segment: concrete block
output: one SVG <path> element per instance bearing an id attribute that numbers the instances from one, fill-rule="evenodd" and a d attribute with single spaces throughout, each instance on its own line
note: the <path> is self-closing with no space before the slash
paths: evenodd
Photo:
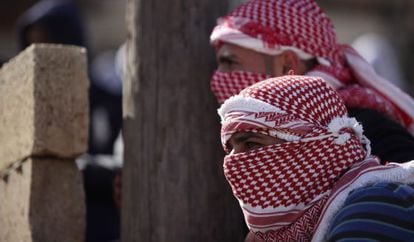
<path id="1" fill-rule="evenodd" d="M 14 170 L 10 173 L 7 180 L 0 178 L 0 241 L 39 242 L 47 241 L 50 242 L 79 242 L 84 241 L 86 222 L 86 216 L 82 178 L 81 172 L 77 168 L 74 161 L 27 159 L 22 165 L 20 169 Z"/>
<path id="2" fill-rule="evenodd" d="M 88 93 L 89 83 L 87 71 L 86 49 L 72 46 L 45 44 L 37 44 L 29 47 L 0 68 L 0 127 L 0 167 L 0 171 L 13 162 L 31 156 L 49 156 L 63 158 L 73 158 L 85 152 L 87 148 L 88 130 Z"/>

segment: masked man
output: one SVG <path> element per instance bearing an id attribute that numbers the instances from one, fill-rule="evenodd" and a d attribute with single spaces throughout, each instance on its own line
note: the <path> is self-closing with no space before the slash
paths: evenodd
<path id="1" fill-rule="evenodd" d="M 348 116 L 346 107 L 338 92 L 319 77 L 297 76 L 289 75 L 263 81 L 244 89 L 241 93 L 226 100 L 219 110 L 222 123 L 221 138 L 223 146 L 227 153 L 224 159 L 224 173 L 243 211 L 246 222 L 251 232 L 248 241 L 412 241 L 414 234 L 414 187 L 408 184 L 414 184 L 414 161 L 402 164 L 393 163 L 382 165 L 377 157 L 371 155 L 369 141 L 364 135 L 362 126 L 355 119 Z"/>
<path id="2" fill-rule="evenodd" d="M 406 161 L 414 159 L 414 139 L 412 135 L 414 130 L 414 101 L 406 94 L 376 74 L 371 66 L 350 47 L 338 44 L 332 23 L 315 2 L 311 0 L 252 0 L 244 3 L 224 17 L 220 18 L 211 35 L 211 42 L 217 50 L 218 69 L 214 74 L 211 80 L 211 88 L 220 104 L 228 97 L 236 94 L 242 89 L 267 78 L 284 75 L 290 70 L 299 75 L 320 76 L 338 91 L 347 108 L 350 115 L 357 118 L 364 126 L 366 136 L 371 140 L 373 153 L 378 156 L 384 161 Z"/>

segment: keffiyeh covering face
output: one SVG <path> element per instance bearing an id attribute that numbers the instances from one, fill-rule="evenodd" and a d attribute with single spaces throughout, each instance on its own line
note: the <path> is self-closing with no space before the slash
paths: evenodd
<path id="1" fill-rule="evenodd" d="M 216 71 L 213 75 L 212 79 L 210 83 L 212 92 L 214 93 L 219 103 L 223 103 L 226 99 L 238 93 L 244 89 L 244 88 L 254 84 L 260 81 L 271 78 L 269 75 L 243 71 L 235 71 L 226 73 L 220 71 Z"/>
<path id="2" fill-rule="evenodd" d="M 249 228 L 258 235 L 268 235 L 278 241 L 309 240 L 326 198 L 335 181 L 353 164 L 363 160 L 369 153 L 363 147 L 364 139 L 361 126 L 352 118 L 348 118 L 346 108 L 337 93 L 320 78 L 304 76 L 285 76 L 262 81 L 245 89 L 239 94 L 225 101 L 219 110 L 222 122 L 221 138 L 224 147 L 235 132 L 256 132 L 284 139 L 286 143 L 269 145 L 250 151 L 227 155 L 224 160 L 224 173 L 232 188 L 234 194 L 239 201 Z"/>
<path id="3" fill-rule="evenodd" d="M 306 75 L 323 77 L 327 82 L 340 91 L 343 99 L 348 108 L 356 107 L 377 110 L 399 122 L 414 134 L 414 100 L 392 84 L 376 74 L 372 67 L 350 47 L 338 44 L 333 26 L 330 20 L 313 0 L 251 0 L 241 5 L 224 17 L 220 18 L 210 37 L 212 44 L 218 46 L 222 43 L 229 43 L 269 55 L 277 55 L 287 50 L 293 51 L 303 60 L 314 58 L 320 63 Z M 216 83 L 227 81 L 223 76 L 216 73 L 212 79 L 212 90 L 220 101 L 238 93 L 227 94 L 234 90 L 240 90 L 248 86 L 246 81 L 234 81 L 228 84 L 220 86 Z"/>

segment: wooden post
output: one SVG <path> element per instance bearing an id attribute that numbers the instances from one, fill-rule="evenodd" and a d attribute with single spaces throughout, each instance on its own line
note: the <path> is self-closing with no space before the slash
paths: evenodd
<path id="1" fill-rule="evenodd" d="M 214 50 L 209 44 L 209 36 L 217 17 L 225 13 L 227 2 L 220 0 L 178 0 L 174 1 L 154 0 L 128 0 L 128 18 L 129 35 L 127 51 L 128 64 L 124 92 L 124 122 L 125 160 L 123 174 L 122 241 L 242 241 L 246 233 L 245 227 L 240 209 L 223 175 L 222 166 L 223 153 L 219 140 L 219 121 L 216 110 L 218 106 L 209 88 L 209 79 L 215 67 Z"/>

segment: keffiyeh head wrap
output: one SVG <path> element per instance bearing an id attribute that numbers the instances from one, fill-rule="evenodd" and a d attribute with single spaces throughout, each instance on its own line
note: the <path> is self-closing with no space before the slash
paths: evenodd
<path id="1" fill-rule="evenodd" d="M 314 58 L 320 63 L 306 75 L 323 77 L 329 84 L 338 89 L 344 101 L 348 108 L 356 107 L 373 109 L 389 116 L 404 126 L 414 134 L 414 100 L 392 84 L 376 74 L 372 67 L 350 47 L 338 44 L 333 26 L 330 20 L 313 0 L 251 0 L 241 5 L 224 17 L 220 18 L 210 37 L 212 44 L 218 46 L 223 42 L 230 43 L 268 55 L 277 55 L 287 50 L 293 51 L 303 60 Z M 212 89 L 218 98 L 219 102 L 229 97 L 229 85 L 234 90 L 241 90 L 248 86 L 239 81 L 228 85 L 220 84 L 217 78 L 212 78 Z"/>
<path id="2" fill-rule="evenodd" d="M 322 11 L 316 3 L 310 0 L 253 0 L 242 4 L 226 16 L 219 19 L 218 24 L 213 31 L 210 38 L 213 44 L 220 44 L 220 41 L 231 43 L 266 54 L 273 55 L 279 54 L 286 50 L 291 50 L 295 52 L 303 59 L 308 59 L 316 57 L 327 66 L 333 64 L 340 65 L 336 51 L 341 47 L 337 45 L 336 36 L 333 26 L 330 20 Z M 345 76 L 350 74 L 342 73 Z"/>
<path id="3" fill-rule="evenodd" d="M 224 160 L 224 173 L 232 188 L 234 194 L 239 201 L 249 228 L 258 235 L 278 241 L 308 241 L 313 232 L 313 226 L 318 218 L 330 190 L 337 179 L 354 164 L 365 159 L 369 152 L 364 148 L 365 138 L 362 134 L 362 127 L 352 118 L 347 117 L 346 108 L 337 92 L 320 78 L 304 76 L 284 76 L 263 81 L 244 89 L 241 93 L 227 100 L 219 110 L 222 121 L 222 142 L 224 147 L 235 132 L 254 132 L 284 139 L 285 143 L 271 145 L 250 151 L 227 155 Z"/>

